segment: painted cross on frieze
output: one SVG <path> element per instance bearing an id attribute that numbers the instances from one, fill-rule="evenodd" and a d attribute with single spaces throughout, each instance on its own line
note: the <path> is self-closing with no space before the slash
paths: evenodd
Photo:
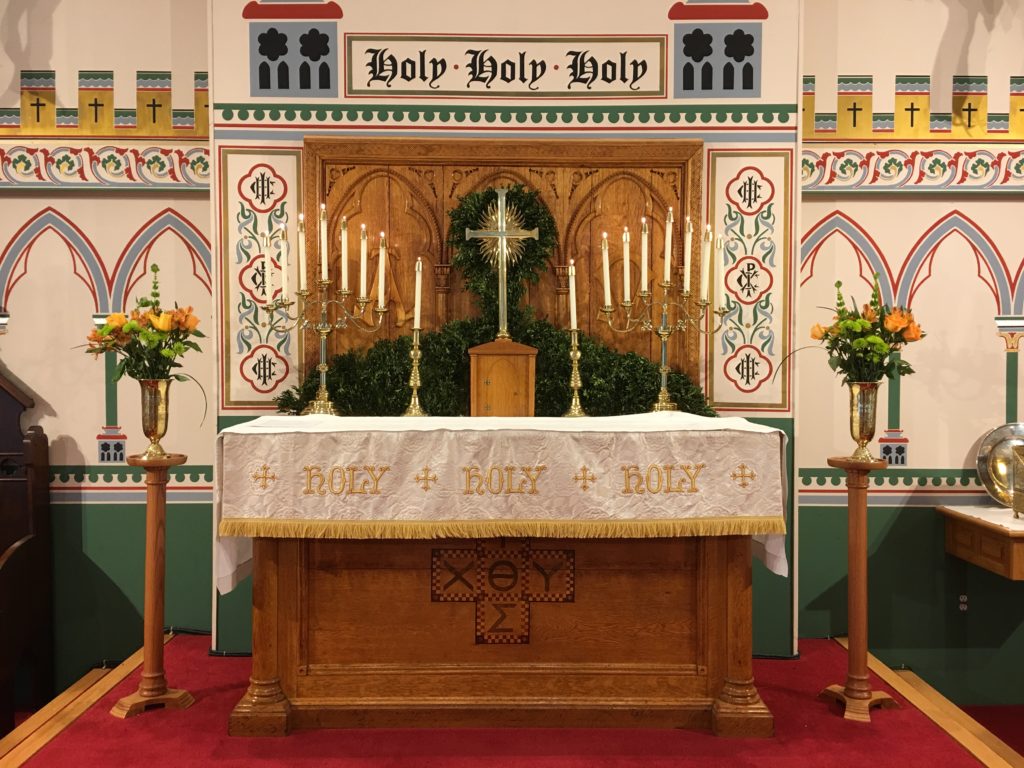
<path id="1" fill-rule="evenodd" d="M 482 229 L 476 230 L 466 229 L 465 239 L 482 239 L 496 241 L 489 245 L 488 249 L 494 251 L 498 273 L 499 328 L 497 339 L 509 339 L 507 311 L 507 268 L 510 257 L 509 240 L 517 241 L 529 238 L 538 239 L 538 228 L 527 230 L 521 229 L 522 223 L 514 207 L 510 212 L 506 204 L 507 188 L 497 188 L 497 205 L 488 210 L 482 223 Z"/>

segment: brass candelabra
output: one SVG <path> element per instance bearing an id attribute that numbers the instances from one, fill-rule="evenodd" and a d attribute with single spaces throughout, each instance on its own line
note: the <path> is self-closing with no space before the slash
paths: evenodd
<path id="1" fill-rule="evenodd" d="M 685 332 L 690 329 L 701 334 L 714 334 L 721 330 L 726 312 L 724 308 L 712 309 L 709 300 L 698 299 L 694 308 L 690 293 L 668 281 L 658 281 L 661 291 L 661 302 L 654 300 L 652 291 L 642 290 L 636 296 L 637 301 L 621 301 L 618 307 L 625 313 L 622 325 L 617 328 L 615 324 L 616 306 L 606 305 L 600 308 L 602 318 L 611 330 L 618 334 L 626 334 L 638 329 L 656 334 L 661 341 L 660 370 L 660 391 L 651 412 L 677 410 L 677 404 L 670 399 L 667 385 L 669 369 L 668 360 L 668 340 L 676 331 Z M 709 311 L 718 318 L 708 330 L 703 327 Z M 660 320 L 656 325 L 654 319 L 655 307 L 660 304 L 661 310 Z M 669 322 L 670 312 L 675 314 L 675 321 Z"/>
<path id="2" fill-rule="evenodd" d="M 334 330 L 344 329 L 351 325 L 364 333 L 374 333 L 380 330 L 388 310 L 386 306 L 373 307 L 374 322 L 365 318 L 366 309 L 371 300 L 366 296 L 352 298 L 352 291 L 343 289 L 336 290 L 337 298 L 328 297 L 333 280 L 321 279 L 317 281 L 317 298 L 310 299 L 311 292 L 307 289 L 296 290 L 296 301 L 290 301 L 283 296 L 267 305 L 268 312 L 281 312 L 293 324 L 282 331 L 313 329 L 319 336 L 319 383 L 316 397 L 302 410 L 302 415 L 315 414 L 338 415 L 329 397 L 326 384 L 327 360 L 327 339 Z M 319 306 L 319 317 L 311 320 L 307 315 L 308 308 Z M 329 308 L 333 306 L 336 312 L 336 320 L 330 321 Z M 289 310 L 294 306 L 296 310 L 293 316 Z"/>

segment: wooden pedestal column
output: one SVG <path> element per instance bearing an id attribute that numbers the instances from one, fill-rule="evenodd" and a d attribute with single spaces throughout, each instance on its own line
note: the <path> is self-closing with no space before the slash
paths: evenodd
<path id="1" fill-rule="evenodd" d="M 165 584 L 165 545 L 166 489 L 169 467 L 184 464 L 187 458 L 184 454 L 169 454 L 159 459 L 145 459 L 140 455 L 128 456 L 127 464 L 145 467 L 147 493 L 144 615 L 143 671 L 138 691 L 119 700 L 111 710 L 111 714 L 120 718 L 131 717 L 152 708 L 165 707 L 188 708 L 194 701 L 193 695 L 182 689 L 168 689 L 163 667 Z"/>
<path id="2" fill-rule="evenodd" d="M 847 476 L 848 502 L 848 673 L 845 685 L 831 685 L 820 694 L 822 698 L 839 700 L 844 706 L 846 719 L 870 722 L 870 709 L 875 706 L 896 707 L 896 702 L 884 692 L 871 690 L 867 670 L 868 637 L 867 620 L 867 496 L 869 471 L 885 469 L 888 465 L 884 460 L 860 461 L 843 457 L 831 457 L 826 461 L 830 466 L 843 469 Z"/>

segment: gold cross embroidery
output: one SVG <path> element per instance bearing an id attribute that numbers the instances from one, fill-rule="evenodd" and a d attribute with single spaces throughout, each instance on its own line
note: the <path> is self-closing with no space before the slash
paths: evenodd
<path id="1" fill-rule="evenodd" d="M 420 483 L 422 488 L 425 492 L 430 490 L 430 484 L 438 482 L 436 474 L 431 474 L 430 471 L 429 466 L 425 466 L 422 470 L 422 472 L 414 478 L 417 483 Z"/>
<path id="2" fill-rule="evenodd" d="M 756 479 L 756 473 L 745 465 L 742 462 L 737 468 L 736 472 L 730 473 L 733 480 L 738 480 L 741 488 L 746 488 L 750 485 L 748 481 Z"/>
<path id="3" fill-rule="evenodd" d="M 585 493 L 589 487 L 588 483 L 596 482 L 596 476 L 590 472 L 588 468 L 584 464 L 580 469 L 579 473 L 572 478 L 576 481 Z"/>
<path id="4" fill-rule="evenodd" d="M 272 482 L 276 481 L 277 477 L 275 474 L 271 473 L 268 465 L 264 464 L 259 471 L 252 474 L 252 480 L 260 483 L 260 488 L 265 490 L 268 486 L 268 481 Z"/>

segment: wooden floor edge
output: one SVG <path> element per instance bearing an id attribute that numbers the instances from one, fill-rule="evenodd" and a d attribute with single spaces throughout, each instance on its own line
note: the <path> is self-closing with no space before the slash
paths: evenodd
<path id="1" fill-rule="evenodd" d="M 0 756 L 4 768 L 18 768 L 139 667 L 143 659 L 143 651 L 141 648 L 113 669 L 94 669 L 90 671 L 6 736 L 0 742 Z M 164 638 L 165 644 L 174 636 L 167 633 Z"/>
<path id="2" fill-rule="evenodd" d="M 908 670 L 895 671 L 869 652 L 868 657 L 868 668 L 934 722 L 986 766 L 993 768 L 1024 768 L 1024 758 L 973 718 L 917 675 Z M 836 637 L 836 642 L 848 649 L 847 637 Z M 883 712 L 871 716 L 884 716 Z"/>

